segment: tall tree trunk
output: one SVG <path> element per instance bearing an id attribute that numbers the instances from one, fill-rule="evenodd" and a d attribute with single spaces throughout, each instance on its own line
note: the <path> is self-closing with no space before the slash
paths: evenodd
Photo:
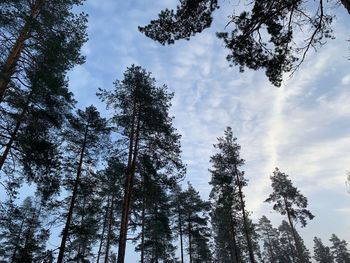
<path id="1" fill-rule="evenodd" d="M 75 181 L 71 199 L 69 210 L 66 221 L 65 226 L 63 230 L 61 242 L 59 250 L 59 254 L 58 256 L 57 263 L 62 263 L 63 261 L 64 253 L 66 242 L 68 235 L 69 226 L 72 218 L 75 201 L 77 196 L 78 188 L 80 180 L 81 173 L 83 162 L 84 154 L 86 146 L 86 143 L 89 125 L 87 124 L 86 124 L 84 136 L 84 139 L 82 145 L 79 162 Z"/>
<path id="2" fill-rule="evenodd" d="M 145 179 L 143 179 L 143 189 L 142 204 L 142 208 L 141 221 L 142 219 L 141 226 L 141 258 L 140 262 L 143 263 L 144 263 L 144 249 L 145 233 L 144 234 L 145 226 Z"/>
<path id="3" fill-rule="evenodd" d="M 31 26 L 32 20 L 36 18 L 40 12 L 46 0 L 36 0 L 31 10 L 30 17 L 26 22 L 23 27 L 20 31 L 19 35 L 16 40 L 15 44 L 12 47 L 7 57 L 0 75 L 0 104 L 3 100 L 9 83 L 12 76 L 15 72 L 17 63 L 24 48 L 25 41 L 30 37 L 31 31 Z"/>
<path id="4" fill-rule="evenodd" d="M 108 229 L 107 234 L 106 247 L 104 263 L 108 263 L 109 259 L 109 254 L 110 246 L 112 231 L 113 219 L 114 219 L 113 215 L 114 211 L 115 197 L 115 193 L 113 193 L 112 196 L 111 200 L 111 204 L 109 216 L 108 223 Z"/>
<path id="5" fill-rule="evenodd" d="M 194 262 L 193 261 L 192 256 L 192 233 L 191 218 L 190 213 L 188 216 L 188 232 L 189 248 L 189 255 L 190 263 Z"/>
<path id="6" fill-rule="evenodd" d="M 180 243 L 180 247 L 181 259 L 181 263 L 184 263 L 184 259 L 183 246 L 183 241 L 182 224 L 182 220 L 180 210 L 179 200 L 178 202 L 178 213 L 179 227 Z"/>
<path id="7" fill-rule="evenodd" d="M 296 234 L 292 221 L 289 209 L 286 198 L 284 197 L 285 208 L 286 208 L 288 220 L 291 228 L 292 233 L 296 248 L 298 256 L 298 257 L 301 263 L 305 263 L 305 261 L 302 252 L 300 244 L 296 235 Z"/>
<path id="8" fill-rule="evenodd" d="M 107 203 L 105 215 L 103 220 L 103 224 L 101 236 L 100 241 L 99 248 L 98 250 L 96 263 L 99 263 L 100 258 L 102 250 L 103 243 L 105 232 L 107 226 L 107 222 L 109 213 L 110 198 L 108 195 L 107 202 Z"/>
<path id="9" fill-rule="evenodd" d="M 235 169 L 238 186 L 240 199 L 241 204 L 241 208 L 243 215 L 244 230 L 247 242 L 249 254 L 250 261 L 251 263 L 255 263 L 255 261 L 252 243 L 251 241 L 249 228 L 246 214 L 245 209 L 245 203 L 243 197 L 242 187 L 242 183 L 239 177 L 238 171 L 235 164 Z"/>
<path id="10" fill-rule="evenodd" d="M 0 170 L 2 170 L 4 164 L 15 140 L 18 132 L 26 114 L 33 95 L 34 93 L 34 87 L 33 87 L 30 92 L 19 116 L 16 121 L 16 124 L 14 129 L 11 134 L 10 138 L 5 147 L 5 149 L 3 153 L 0 157 Z"/>
<path id="11" fill-rule="evenodd" d="M 231 259 L 233 262 L 234 263 L 238 263 L 240 262 L 238 250 L 236 239 L 235 223 L 232 214 L 231 210 L 229 214 L 230 218 L 230 222 L 232 234 L 233 246 L 233 254 L 231 250 Z"/>
<path id="12" fill-rule="evenodd" d="M 140 118 L 141 109 L 138 109 L 138 115 L 136 118 L 136 103 L 134 103 L 134 107 L 133 118 L 132 126 L 130 134 L 129 157 L 128 163 L 126 184 L 124 196 L 122 215 L 119 240 L 118 255 L 117 263 L 124 263 L 125 255 L 127 234 L 128 228 L 129 214 L 131 206 L 131 202 L 133 186 L 134 176 L 136 165 L 136 159 L 137 159 L 140 128 Z M 137 127 L 134 133 L 134 126 L 135 118 L 137 121 Z M 133 144 L 133 137 L 135 134 L 135 141 Z"/>

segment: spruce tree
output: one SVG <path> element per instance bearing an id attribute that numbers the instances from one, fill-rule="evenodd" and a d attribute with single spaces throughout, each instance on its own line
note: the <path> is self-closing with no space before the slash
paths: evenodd
<path id="1" fill-rule="evenodd" d="M 170 174 L 175 170 L 182 169 L 182 165 L 179 157 L 180 151 L 179 135 L 176 132 L 172 124 L 172 119 L 169 115 L 170 101 L 173 95 L 167 92 L 166 86 L 156 87 L 155 79 L 148 73 L 140 67 L 132 65 L 124 74 L 124 80 L 115 82 L 115 90 L 111 92 L 103 91 L 99 94 L 102 100 L 106 101 L 108 108 L 115 109 L 115 114 L 113 120 L 127 148 L 127 153 L 126 178 L 120 232 L 119 236 L 118 257 L 118 263 L 124 262 L 130 210 L 132 206 L 132 197 L 137 166 L 140 157 L 146 152 L 152 152 L 154 157 L 158 160 L 159 165 Z"/>
<path id="2" fill-rule="evenodd" d="M 282 172 L 281 173 L 277 167 L 271 177 L 273 191 L 270 195 L 264 202 L 274 203 L 273 209 L 283 215 L 287 215 L 288 221 L 290 226 L 300 262 L 305 262 L 306 260 L 303 255 L 301 245 L 299 242 L 295 228 L 294 223 L 300 222 L 302 227 L 305 227 L 307 223 L 306 219 L 312 220 L 314 217 L 312 213 L 308 210 L 306 208 L 308 204 L 307 198 L 302 195 L 297 188 L 293 186 L 291 181 L 285 173 Z"/>
<path id="3" fill-rule="evenodd" d="M 331 251 L 329 247 L 324 245 L 322 242 L 322 240 L 320 238 L 314 237 L 314 260 L 315 258 L 316 262 L 325 263 L 333 263 L 334 261 L 334 259 L 331 253 Z"/>

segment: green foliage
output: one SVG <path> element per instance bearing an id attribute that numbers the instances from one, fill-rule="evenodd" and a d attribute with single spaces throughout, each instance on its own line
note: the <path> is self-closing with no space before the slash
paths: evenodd
<path id="1" fill-rule="evenodd" d="M 345 240 L 341 240 L 334 234 L 333 233 L 330 239 L 332 245 L 330 248 L 333 256 L 336 263 L 349 263 L 350 261 L 350 254 L 348 249 L 347 248 L 347 243 Z"/>
<path id="2" fill-rule="evenodd" d="M 233 4 L 232 13 L 228 20 L 226 28 L 234 27 L 231 32 L 221 32 L 216 35 L 224 41 L 225 46 L 229 52 L 227 59 L 231 65 L 238 65 L 241 71 L 247 68 L 255 70 L 260 69 L 265 69 L 266 74 L 272 84 L 279 87 L 283 79 L 283 73 L 292 72 L 304 61 L 307 52 L 312 48 L 316 49 L 323 45 L 326 39 L 333 38 L 331 24 L 333 20 L 332 8 L 325 5 L 324 1 L 320 1 L 316 4 L 311 1 L 291 0 L 281 0 L 275 1 L 263 0 L 255 1 L 242 1 L 243 9 L 238 15 L 234 14 L 240 5 Z M 218 1 L 204 0 L 180 0 L 176 11 L 167 9 L 160 12 L 158 19 L 151 21 L 147 26 L 139 27 L 140 31 L 150 38 L 163 44 L 171 44 L 180 39 L 187 39 L 209 27 L 212 22 L 213 13 L 219 6 Z M 307 32 L 301 35 L 302 41 L 296 41 L 299 31 Z M 340 1 L 349 11 L 350 7 L 347 1 Z"/>
<path id="3" fill-rule="evenodd" d="M 290 216 L 291 220 L 296 222 L 300 222 L 302 227 L 305 227 L 307 223 L 307 219 L 313 220 L 314 216 L 310 211 L 306 209 L 307 205 L 308 205 L 307 198 L 301 194 L 297 188 L 293 186 L 291 181 L 285 173 L 282 172 L 281 173 L 277 167 L 271 177 L 273 191 L 270 195 L 264 202 L 274 203 L 273 208 L 275 210 L 281 214 Z"/>
<path id="4" fill-rule="evenodd" d="M 322 242 L 322 240 L 320 238 L 314 237 L 314 258 L 317 262 L 324 263 L 333 263 L 334 261 L 334 259 L 331 253 L 331 251 L 329 247 L 324 245 Z"/>

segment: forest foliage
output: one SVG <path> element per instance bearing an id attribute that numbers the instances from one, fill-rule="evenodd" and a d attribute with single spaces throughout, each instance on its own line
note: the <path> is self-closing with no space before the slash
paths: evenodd
<path id="1" fill-rule="evenodd" d="M 245 192 L 250 176 L 244 172 L 244 159 L 240 156 L 241 147 L 231 127 L 227 127 L 214 145 L 209 167 L 211 192 L 207 201 L 191 182 L 185 183 L 186 169 L 181 156 L 181 136 L 174 126 L 174 117 L 170 115 L 173 95 L 166 85 L 159 85 L 151 73 L 139 66 L 132 65 L 125 70 L 123 78 L 115 81 L 113 90 L 100 89 L 96 96 L 105 104 L 109 117 L 105 118 L 94 105 L 77 110 L 75 98 L 69 89 L 67 74 L 73 67 L 85 61 L 80 49 L 87 40 L 87 14 L 72 11 L 78 5 L 83 4 L 83 0 L 2 0 L 0 4 L 0 150 L 0 187 L 4 198 L 0 200 L 0 263 L 124 262 L 127 246 L 132 247 L 139 256 L 137 262 L 239 263 L 243 262 L 304 263 L 313 261 L 328 263 L 349 263 L 350 257 L 347 242 L 333 233 L 327 247 L 318 236 L 314 238 L 313 256 L 306 246 L 297 226 L 304 227 L 315 217 L 308 209 L 308 200 L 293 183 L 290 177 L 276 168 L 271 177 L 271 191 L 265 202 L 272 203 L 272 209 L 281 215 L 281 222 L 275 227 L 266 215 L 255 221 L 246 205 L 249 194 Z M 230 33 L 218 33 L 231 53 L 227 58 L 233 64 L 254 69 L 264 68 L 272 84 L 280 85 L 283 72 L 290 72 L 298 66 L 296 52 L 298 48 L 292 45 L 294 24 L 311 27 L 313 34 L 301 52 L 300 63 L 310 47 L 318 47 L 324 38 L 331 37 L 332 16 L 325 13 L 321 1 L 314 17 L 303 17 L 304 1 L 288 1 L 255 1 L 252 10 L 233 17 L 231 22 L 237 27 Z M 210 26 L 212 21 L 212 13 L 220 6 L 216 0 L 181 1 L 176 11 L 168 9 L 160 13 L 159 18 L 139 30 L 163 44 L 172 44 L 179 39 L 186 39 Z M 256 35 L 264 26 L 271 38 L 272 50 L 267 50 L 264 43 L 257 41 Z M 32 193 L 23 197 L 25 191 Z"/>

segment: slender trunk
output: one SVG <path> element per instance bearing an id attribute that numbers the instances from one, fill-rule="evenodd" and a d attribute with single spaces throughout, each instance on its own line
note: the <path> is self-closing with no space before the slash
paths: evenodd
<path id="1" fill-rule="evenodd" d="M 289 223 L 291 228 L 292 233 L 296 248 L 298 256 L 299 259 L 301 263 L 304 263 L 305 261 L 302 253 L 300 244 L 296 235 L 296 234 L 292 221 L 289 209 L 286 198 L 284 196 L 284 201 L 287 214 Z"/>
<path id="2" fill-rule="evenodd" d="M 181 259 L 181 263 L 184 263 L 183 246 L 183 241 L 182 224 L 182 220 L 180 211 L 179 202 L 178 204 L 178 213 L 179 227 L 180 243 L 180 247 Z"/>
<path id="3" fill-rule="evenodd" d="M 251 241 L 249 228 L 246 214 L 245 209 L 245 205 L 243 197 L 242 187 L 242 183 L 239 177 L 238 171 L 236 167 L 235 168 L 237 181 L 238 185 L 240 200 L 241 204 L 241 208 L 243 215 L 244 230 L 247 242 L 249 254 L 250 261 L 251 263 L 255 263 L 255 259 L 254 256 L 252 243 Z"/>
<path id="4" fill-rule="evenodd" d="M 133 132 L 135 116 L 135 112 L 133 117 L 132 128 L 130 136 L 130 145 L 129 150 L 133 147 L 133 151 L 130 159 L 128 160 L 132 160 L 130 166 L 128 165 L 127 171 L 127 175 L 125 191 L 124 198 L 121 224 L 119 240 L 118 255 L 117 263 L 124 263 L 126 246 L 127 232 L 128 228 L 129 214 L 131 206 L 131 202 L 133 186 L 134 176 L 136 166 L 136 162 L 138 150 L 139 137 L 140 121 L 140 117 L 141 109 L 138 109 L 137 126 L 135 132 Z M 134 145 L 132 145 L 132 138 L 135 133 L 135 140 Z M 137 109 L 134 103 L 134 111 Z M 130 157 L 130 151 L 128 156 Z"/>
<path id="5" fill-rule="evenodd" d="M 0 104 L 3 100 L 9 83 L 12 76 L 15 72 L 17 63 L 24 48 L 25 41 L 30 37 L 31 31 L 31 26 L 32 20 L 36 18 L 40 12 L 46 0 L 36 0 L 32 8 L 31 12 L 30 17 L 20 31 L 19 35 L 15 43 L 12 47 L 7 57 L 0 75 Z"/>
<path id="6" fill-rule="evenodd" d="M 110 202 L 110 198 L 108 195 L 107 201 L 106 212 L 103 220 L 103 224 L 101 236 L 99 247 L 97 255 L 97 258 L 96 263 L 99 263 L 100 258 L 102 250 L 103 243 L 105 232 L 107 225 L 108 215 Z"/>
<path id="7" fill-rule="evenodd" d="M 192 233 L 191 218 L 190 213 L 188 216 L 188 231 L 189 247 L 189 255 L 190 263 L 194 262 L 193 261 L 192 256 Z"/>
<path id="8" fill-rule="evenodd" d="M 77 196 L 78 188 L 80 180 L 81 173 L 83 162 L 84 154 L 86 146 L 86 143 L 89 125 L 87 124 L 85 128 L 84 139 L 82 145 L 79 162 L 75 181 L 72 194 L 69 210 L 66 221 L 65 226 L 63 230 L 61 242 L 59 250 L 59 254 L 58 256 L 57 263 L 62 263 L 63 261 L 65 247 L 67 238 L 68 238 L 68 232 L 70 223 L 72 218 L 74 205 L 75 205 L 75 201 Z"/>
<path id="9" fill-rule="evenodd" d="M 142 213 L 141 217 L 142 221 L 141 230 L 141 263 L 144 263 L 144 248 L 145 232 L 144 234 L 145 226 L 145 178 L 143 181 L 143 188 L 142 205 Z"/>
<path id="10" fill-rule="evenodd" d="M 109 216 L 108 229 L 107 235 L 106 246 L 105 256 L 104 263 L 108 263 L 109 259 L 109 254 L 111 238 L 112 233 L 113 217 L 114 210 L 115 198 L 115 194 L 113 193 L 111 200 L 111 204 Z"/>
<path id="11" fill-rule="evenodd" d="M 240 262 L 239 257 L 238 249 L 236 240 L 236 236 L 235 225 L 233 217 L 231 211 L 230 213 L 230 222 L 232 234 L 233 246 L 233 254 L 231 250 L 231 259 L 233 262 L 234 263 L 238 263 Z"/>
<path id="12" fill-rule="evenodd" d="M 0 157 L 0 170 L 2 170 L 4 164 L 15 140 L 23 120 L 26 114 L 30 103 L 34 92 L 34 88 L 33 87 L 28 96 L 25 104 L 18 118 L 17 118 L 15 127 L 11 134 L 10 138 L 5 147 L 5 149 L 3 153 Z"/>

